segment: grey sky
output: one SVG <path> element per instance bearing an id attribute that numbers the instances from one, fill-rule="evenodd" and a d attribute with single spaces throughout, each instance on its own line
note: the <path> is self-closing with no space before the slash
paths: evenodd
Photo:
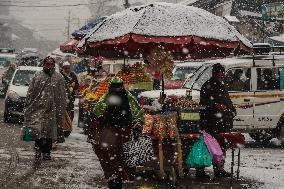
<path id="1" fill-rule="evenodd" d="M 85 24 L 87 20 L 92 16 L 87 6 L 75 6 L 53 7 L 18 7 L 23 5 L 26 6 L 50 6 L 57 5 L 55 6 L 82 4 L 86 4 L 90 1 L 86 0 L 48 0 L 44 1 L 40 0 L 11 0 L 11 4 L 16 6 L 10 6 L 10 15 L 16 19 L 22 22 L 23 25 L 35 31 L 35 35 L 42 38 L 43 37 L 49 40 L 53 40 L 61 42 L 65 41 L 67 37 L 66 34 L 68 11 L 72 12 L 71 13 L 71 21 L 70 30 L 71 32 Z M 130 3 L 140 2 L 143 3 L 152 3 L 158 0 L 129 0 Z M 163 1 L 176 3 L 182 0 L 165 0 Z M 118 4 L 123 4 L 124 0 L 117 0 Z M 5 0 L 0 0 L 1 4 L 5 2 Z"/>

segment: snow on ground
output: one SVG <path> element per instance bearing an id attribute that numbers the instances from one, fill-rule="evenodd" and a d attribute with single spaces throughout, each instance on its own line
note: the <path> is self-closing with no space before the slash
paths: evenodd
<path id="1" fill-rule="evenodd" d="M 267 144 L 267 146 L 262 148 L 255 144 L 253 139 L 250 138 L 248 134 L 244 134 L 246 141 L 246 148 L 242 148 L 241 150 L 240 177 L 263 183 L 263 185 L 257 185 L 257 189 L 284 189 L 284 149 L 278 146 L 273 146 L 273 144 Z M 226 162 L 226 170 L 230 170 L 231 157 L 231 150 L 229 150 L 227 154 Z M 236 155 L 237 150 L 234 154 Z M 235 161 L 236 164 L 236 158 Z"/>
<path id="2" fill-rule="evenodd" d="M 32 143 L 19 143 L 19 136 L 16 136 L 12 144 L 16 146 L 16 150 L 19 156 L 15 173 L 13 173 L 14 179 L 8 182 L 6 188 L 13 188 L 29 186 L 29 189 L 42 188 L 78 188 L 87 189 L 91 188 L 102 189 L 106 189 L 106 184 L 103 177 L 103 173 L 97 157 L 93 151 L 91 145 L 86 142 L 87 136 L 81 134 L 82 130 L 76 126 L 77 121 L 75 118 L 73 125 L 74 129 L 65 143 L 58 145 L 58 149 L 52 152 L 53 160 L 48 162 L 44 161 L 39 165 L 34 164 L 34 155 Z M 241 148 L 241 154 L 240 175 L 242 179 L 252 183 L 254 189 L 284 189 L 284 149 L 270 144 L 260 148 L 248 135 L 245 135 L 247 143 L 246 148 Z M 6 174 L 2 173 L 10 173 L 7 169 L 11 155 L 8 148 L 0 147 L 0 183 Z M 231 155 L 230 149 L 227 154 L 225 170 L 230 171 Z M 16 133 L 11 135 L 17 135 L 19 129 L 13 125 L 8 128 L 7 133 L 2 133 L 2 138 L 11 133 L 11 129 L 15 129 Z M 193 174 L 181 184 L 185 187 L 189 183 L 194 181 Z M 207 170 L 213 171 L 212 167 Z M 159 185 L 159 189 L 164 187 Z M 155 180 L 150 182 L 156 183 Z"/>

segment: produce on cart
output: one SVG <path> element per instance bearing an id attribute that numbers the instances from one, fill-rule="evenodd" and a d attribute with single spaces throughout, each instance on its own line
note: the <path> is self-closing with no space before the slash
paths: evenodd
<path id="1" fill-rule="evenodd" d="M 80 102 L 82 111 L 79 122 L 81 122 L 81 127 L 83 127 L 85 135 L 87 134 L 90 123 L 93 121 L 91 113 L 93 108 L 98 100 L 105 94 L 107 93 L 109 86 L 109 82 L 111 78 L 110 76 L 104 80 L 100 82 L 93 81 L 91 86 L 83 91 L 81 97 Z M 141 63 L 137 63 L 132 66 L 125 65 L 123 69 L 116 74 L 116 76 L 121 78 L 124 82 L 127 89 L 137 97 L 140 92 L 148 90 L 152 90 L 152 82 L 150 77 L 144 71 L 143 65 Z"/>

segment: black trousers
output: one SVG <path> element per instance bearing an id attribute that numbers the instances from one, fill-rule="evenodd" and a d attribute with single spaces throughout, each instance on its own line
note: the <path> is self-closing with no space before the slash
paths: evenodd
<path id="1" fill-rule="evenodd" d="M 52 138 L 42 138 L 40 139 L 36 139 L 35 142 L 35 148 L 40 150 L 43 153 L 50 153 L 52 148 Z"/>

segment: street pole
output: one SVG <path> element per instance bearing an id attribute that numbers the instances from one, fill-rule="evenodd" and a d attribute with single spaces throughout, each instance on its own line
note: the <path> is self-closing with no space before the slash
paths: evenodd
<path id="1" fill-rule="evenodd" d="M 265 41 L 265 22 L 263 18 L 263 44 Z"/>
<path id="2" fill-rule="evenodd" d="M 71 18 L 71 14 L 69 10 L 68 12 L 67 25 L 67 41 L 69 39 L 70 31 L 70 26 Z"/>

